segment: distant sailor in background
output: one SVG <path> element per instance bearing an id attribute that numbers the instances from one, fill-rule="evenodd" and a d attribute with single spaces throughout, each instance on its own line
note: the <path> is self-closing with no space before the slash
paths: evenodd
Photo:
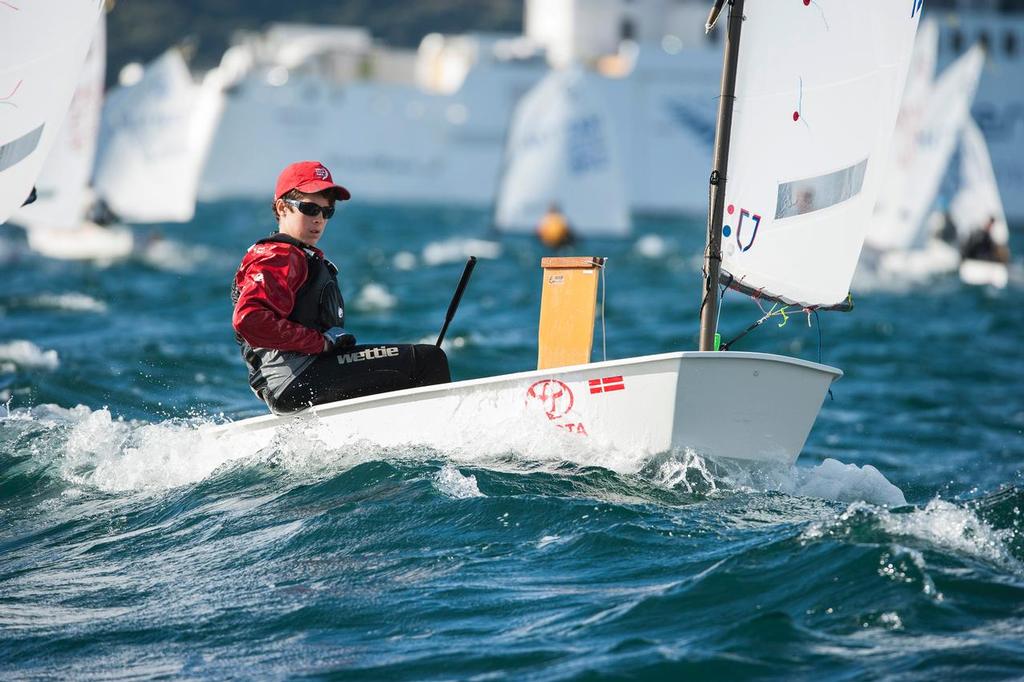
<path id="1" fill-rule="evenodd" d="M 1009 263 L 1009 253 L 1007 247 L 997 243 L 992 235 L 992 231 L 996 221 L 995 217 L 990 217 L 984 226 L 976 229 L 971 233 L 961 249 L 961 254 L 964 260 L 972 260 L 991 261 L 1003 263 Z"/>
<path id="2" fill-rule="evenodd" d="M 93 195 L 85 211 L 85 219 L 101 227 L 105 227 L 120 223 L 121 219 L 110 207 L 103 197 Z"/>
<path id="3" fill-rule="evenodd" d="M 286 167 L 277 180 L 272 209 L 278 224 L 278 231 L 250 247 L 236 273 L 232 289 L 234 308 L 232 322 L 249 374 L 250 387 L 276 414 L 290 413 L 318 404 L 406 388 L 450 382 L 446 355 L 434 345 L 385 344 L 357 346 L 355 336 L 345 329 L 344 303 L 337 281 L 337 269 L 316 246 L 339 202 L 351 199 L 349 190 L 334 183 L 329 170 L 317 161 L 302 161 Z"/>
<path id="4" fill-rule="evenodd" d="M 558 202 L 551 202 L 547 211 L 541 219 L 537 228 L 537 236 L 544 245 L 553 249 L 557 249 L 574 244 L 575 237 L 567 219 L 561 211 Z"/>

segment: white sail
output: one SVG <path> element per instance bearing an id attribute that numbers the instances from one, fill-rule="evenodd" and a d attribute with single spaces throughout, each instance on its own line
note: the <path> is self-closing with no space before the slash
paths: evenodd
<path id="1" fill-rule="evenodd" d="M 965 240 L 971 231 L 985 225 L 991 217 L 995 219 L 991 234 L 996 243 L 1007 244 L 1009 236 L 1007 221 L 988 149 L 984 137 L 973 118 L 969 118 L 964 126 L 960 141 L 960 160 L 957 176 L 957 190 L 949 206 L 951 217 L 961 240 Z"/>
<path id="2" fill-rule="evenodd" d="M 868 245 L 878 250 L 903 250 L 917 246 L 927 236 L 926 219 L 939 191 L 941 180 L 946 173 L 965 124 L 970 119 L 970 109 L 985 60 L 983 51 L 977 45 L 962 56 L 939 76 L 928 98 L 924 116 L 911 140 L 905 142 L 913 148 L 903 150 L 904 158 L 893 158 L 872 221 L 868 236 Z"/>
<path id="3" fill-rule="evenodd" d="M 723 220 L 723 270 L 735 288 L 806 306 L 836 306 L 846 299 L 875 200 L 907 72 L 919 14 L 910 4 L 888 0 L 817 0 L 812 3 L 747 3 L 740 42 L 735 105 Z"/>
<path id="4" fill-rule="evenodd" d="M 523 97 L 514 114 L 505 153 L 504 169 L 498 195 L 495 223 L 499 230 L 511 232 L 532 232 L 552 202 L 558 203 L 577 235 L 626 236 L 631 230 L 625 180 L 618 158 L 611 121 L 600 93 L 591 82 L 599 76 L 587 74 L 580 67 L 551 73 Z"/>
<path id="5" fill-rule="evenodd" d="M 199 177 L 220 110 L 221 89 L 214 71 L 200 87 L 196 85 L 179 51 L 173 47 L 145 68 L 142 78 L 136 83 L 114 89 L 109 94 L 103 110 L 100 143 L 94 179 L 96 188 L 116 213 L 129 222 L 189 221 L 193 216 Z"/>
<path id="6" fill-rule="evenodd" d="M 897 119 L 889 150 L 887 166 L 873 214 L 881 218 L 871 220 L 866 237 L 866 245 L 882 249 L 884 244 L 909 244 L 913 234 L 903 236 L 894 234 L 894 222 L 880 217 L 899 210 L 905 194 L 913 184 L 912 169 L 919 155 L 921 136 L 930 114 L 929 107 L 934 86 L 939 34 L 936 22 L 930 18 L 922 22 L 916 37 L 912 57 Z"/>
<path id="7" fill-rule="evenodd" d="M 68 230 L 76 228 L 81 224 L 91 196 L 88 187 L 94 163 L 105 79 L 106 53 L 106 20 L 100 18 L 67 114 L 63 124 L 36 182 L 37 196 L 36 201 L 15 211 L 9 220 L 26 228 L 34 230 Z"/>
<path id="8" fill-rule="evenodd" d="M 33 0 L 33 2 L 0 5 L 0 223 L 5 222 L 14 210 L 20 207 L 29 195 L 60 129 L 73 95 L 103 4 L 102 0 L 82 0 L 70 3 L 53 0 Z"/>

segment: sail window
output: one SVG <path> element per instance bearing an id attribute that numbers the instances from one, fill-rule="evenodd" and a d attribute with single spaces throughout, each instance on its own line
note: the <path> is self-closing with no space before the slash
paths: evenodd
<path id="1" fill-rule="evenodd" d="M 45 124 L 42 124 L 35 129 L 16 139 L 6 144 L 0 146 L 0 171 L 3 171 L 17 164 L 31 154 L 37 147 L 43 131 Z"/>
<path id="2" fill-rule="evenodd" d="M 862 189 L 868 160 L 865 159 L 855 165 L 823 175 L 783 183 L 778 186 L 776 220 L 814 212 L 843 202 L 859 194 Z"/>

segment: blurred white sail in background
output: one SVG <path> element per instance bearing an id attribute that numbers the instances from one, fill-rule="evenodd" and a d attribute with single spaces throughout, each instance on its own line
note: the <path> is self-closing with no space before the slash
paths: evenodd
<path id="1" fill-rule="evenodd" d="M 707 185 L 710 168 L 708 161 L 714 144 L 717 106 L 722 63 L 720 51 L 712 45 L 688 48 L 676 54 L 669 54 L 660 45 L 640 44 L 636 48 L 632 71 L 625 77 L 600 79 L 596 84 L 600 87 L 616 130 L 616 140 L 625 177 L 630 208 L 633 213 L 670 213 L 707 216 Z"/>
<path id="2" fill-rule="evenodd" d="M 956 173 L 956 192 L 949 206 L 950 215 L 960 240 L 964 241 L 973 230 L 985 225 L 991 217 L 996 219 L 991 231 L 993 239 L 999 244 L 1007 244 L 1009 237 L 1007 221 L 987 145 L 983 136 L 973 118 L 969 118 L 964 126 L 960 140 L 959 163 Z"/>
<path id="3" fill-rule="evenodd" d="M 32 2 L 4 3 L 0 7 L 0 140 L 0 223 L 4 223 L 29 196 L 59 131 L 73 96 L 85 58 L 104 4 L 102 0 L 81 0 L 70 3 L 54 0 L 33 0 Z"/>
<path id="4" fill-rule="evenodd" d="M 746 7 L 739 61 L 723 224 L 723 271 L 733 288 L 803 306 L 841 305 L 846 299 L 885 167 L 887 151 L 907 73 L 917 22 L 906 5 L 888 0 L 870 0 L 854 3 L 840 1 L 780 4 L 749 3 Z"/>
<path id="5" fill-rule="evenodd" d="M 922 246 L 928 237 L 926 219 L 937 197 L 942 179 L 948 169 L 964 126 L 970 117 L 970 109 L 985 60 L 983 50 L 976 45 L 940 74 L 931 90 L 925 109 L 925 115 L 909 140 L 902 140 L 901 144 L 905 149 L 912 145 L 913 149 L 904 160 L 892 159 L 868 233 L 868 245 L 879 251 L 909 249 Z"/>
<path id="6" fill-rule="evenodd" d="M 106 20 L 101 16 L 67 115 L 43 167 L 36 185 L 38 198 L 12 215 L 11 221 L 25 227 L 29 248 L 47 257 L 68 260 L 110 260 L 126 257 L 131 253 L 134 241 L 131 231 L 122 225 L 98 224 L 91 219 L 103 215 L 94 204 L 100 199 L 89 186 L 95 158 L 105 79 L 106 51 Z"/>
<path id="7" fill-rule="evenodd" d="M 37 198 L 35 202 L 19 209 L 10 217 L 11 221 L 31 230 L 67 230 L 78 227 L 83 220 L 91 195 L 87 190 L 94 163 L 105 79 L 106 31 L 105 18 L 101 18 L 98 23 L 67 114 L 36 182 Z"/>
<path id="8" fill-rule="evenodd" d="M 146 67 L 139 82 L 118 87 L 109 93 L 103 111 L 99 149 L 94 178 L 97 191 L 103 195 L 116 213 L 129 222 L 181 222 L 190 220 L 194 213 L 198 181 L 221 109 L 222 89 L 219 72 L 215 70 L 209 73 L 201 86 L 195 84 L 179 50 L 172 48 Z M 260 141 L 254 138 L 250 143 L 257 147 Z M 245 160 L 240 158 L 233 161 L 244 165 Z"/>
<path id="9" fill-rule="evenodd" d="M 494 224 L 499 230 L 511 232 L 533 232 L 550 204 L 558 203 L 576 235 L 627 236 L 631 230 L 625 181 L 614 140 L 615 132 L 600 91 L 593 83 L 601 78 L 577 67 L 551 73 L 523 97 L 515 111 L 505 152 L 504 170 L 498 193 Z"/>
<path id="10" fill-rule="evenodd" d="M 938 26 L 934 20 L 923 20 L 917 35 L 895 129 L 891 140 L 884 177 L 874 211 L 874 218 L 866 236 L 867 247 L 880 248 L 885 244 L 906 245 L 914 234 L 900 235 L 892 233 L 896 228 L 886 216 L 900 210 L 904 197 L 914 183 L 913 169 L 919 158 L 923 132 L 934 113 L 929 110 L 932 94 L 935 84 L 935 72 L 938 49 Z"/>

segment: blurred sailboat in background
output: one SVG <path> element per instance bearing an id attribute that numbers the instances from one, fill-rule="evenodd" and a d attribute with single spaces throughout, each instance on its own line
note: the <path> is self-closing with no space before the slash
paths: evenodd
<path id="1" fill-rule="evenodd" d="M 110 92 L 104 105 L 94 177 L 95 189 L 105 198 L 115 213 L 131 223 L 182 222 L 190 220 L 194 214 L 199 179 L 221 111 L 223 98 L 222 73 L 216 69 L 207 74 L 201 85 L 195 84 L 179 48 L 172 48 L 143 68 L 135 81 L 123 84 Z M 244 157 L 234 161 L 244 166 Z"/>
<path id="2" fill-rule="evenodd" d="M 531 234 L 552 202 L 560 206 L 576 236 L 629 236 L 632 227 L 626 191 L 627 186 L 614 139 L 616 133 L 599 89 L 593 83 L 602 78 L 577 67 L 553 71 L 523 97 L 515 110 L 504 154 L 503 170 L 498 190 L 494 223 L 499 231 Z"/>
<path id="3" fill-rule="evenodd" d="M 890 149 L 889 162 L 877 204 L 871 220 L 861 265 L 878 277 L 917 280 L 957 269 L 960 261 L 959 249 L 938 237 L 929 218 L 938 198 L 942 181 L 949 168 L 965 127 L 970 119 L 970 107 L 980 79 L 985 60 L 983 48 L 974 46 L 932 81 L 928 76 L 928 64 L 934 65 L 937 30 L 931 23 L 925 25 L 915 56 L 916 66 L 901 105 L 900 123 Z"/>
<path id="4" fill-rule="evenodd" d="M 955 170 L 955 182 L 956 192 L 949 204 L 949 217 L 956 230 L 957 239 L 961 245 L 967 243 L 975 230 L 982 229 L 991 221 L 990 235 L 997 247 L 1008 256 L 1009 231 L 1006 216 L 985 139 L 974 120 L 969 118 L 960 137 L 959 162 Z M 999 288 L 1005 287 L 1009 279 L 1007 263 L 996 260 L 984 261 L 967 257 L 960 265 L 959 272 L 961 278 L 965 283 L 977 285 L 990 285 Z"/>
<path id="5" fill-rule="evenodd" d="M 34 251 L 48 257 L 66 260 L 108 260 L 126 257 L 133 249 L 132 231 L 118 222 L 89 184 L 95 157 L 103 96 L 106 59 L 106 17 L 100 17 L 66 117 L 41 171 L 37 186 L 37 201 L 16 210 L 10 221 L 25 228 L 29 247 Z"/>
<path id="6" fill-rule="evenodd" d="M 0 224 L 4 223 L 29 197 L 58 134 L 71 102 L 104 5 L 103 0 L 83 0 L 71 3 L 54 0 L 33 0 L 33 2 L 5 3 L 0 8 L 0 111 L 3 115 L 0 119 Z"/>

